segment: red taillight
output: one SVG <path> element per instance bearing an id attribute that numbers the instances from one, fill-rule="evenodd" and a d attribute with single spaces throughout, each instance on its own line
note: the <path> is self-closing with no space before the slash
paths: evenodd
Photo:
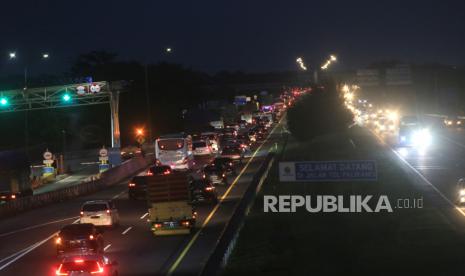
<path id="1" fill-rule="evenodd" d="M 156 228 L 161 228 L 162 226 L 162 224 L 160 223 L 155 223 L 154 226 Z"/>
<path id="2" fill-rule="evenodd" d="M 90 235 L 89 238 L 90 240 L 94 240 L 94 236 L 92 235 Z"/>
<path id="3" fill-rule="evenodd" d="M 16 199 L 16 195 L 12 194 L 14 195 L 11 195 L 11 199 Z"/>
<path id="4" fill-rule="evenodd" d="M 58 245 L 62 243 L 62 239 L 59 237 L 57 237 L 55 241 L 56 244 Z"/>
<path id="5" fill-rule="evenodd" d="M 182 224 L 182 226 L 187 227 L 189 227 L 190 223 L 189 221 L 184 221 L 180 224 Z"/>
<path id="6" fill-rule="evenodd" d="M 68 274 L 67 272 L 62 272 L 61 270 L 63 265 L 61 263 L 60 265 L 56 271 L 56 275 L 59 276 L 69 275 Z"/>
<path id="7" fill-rule="evenodd" d="M 73 262 L 78 263 L 82 263 L 85 261 L 82 259 L 77 259 Z"/>
<path id="8" fill-rule="evenodd" d="M 112 213 L 111 212 L 111 210 L 107 209 L 106 212 L 108 214 Z"/>
<path id="9" fill-rule="evenodd" d="M 129 183 L 128 186 L 130 187 L 134 187 L 137 185 L 134 183 Z"/>
<path id="10" fill-rule="evenodd" d="M 168 175 L 172 172 L 169 170 L 167 170 L 163 172 L 164 175 Z"/>
<path id="11" fill-rule="evenodd" d="M 212 187 L 206 187 L 205 190 L 208 191 L 212 191 L 216 188 Z"/>
<path id="12" fill-rule="evenodd" d="M 226 173 L 225 175 L 223 172 L 222 177 L 226 177 Z"/>
<path id="13" fill-rule="evenodd" d="M 150 170 L 146 172 L 148 173 L 145 175 L 149 176 L 153 176 L 153 174 Z"/>
<path id="14" fill-rule="evenodd" d="M 82 210 L 80 213 L 80 216 L 83 216 L 84 214 L 84 212 Z"/>

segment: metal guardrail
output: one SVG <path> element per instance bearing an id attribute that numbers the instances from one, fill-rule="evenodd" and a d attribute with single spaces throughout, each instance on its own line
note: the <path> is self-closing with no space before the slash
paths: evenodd
<path id="1" fill-rule="evenodd" d="M 268 172 L 272 165 L 275 159 L 275 153 L 269 153 L 266 157 L 260 168 L 254 176 L 251 183 L 244 194 L 236 208 L 231 218 L 220 235 L 220 237 L 217 241 L 215 248 L 208 259 L 199 275 L 217 275 L 226 264 L 236 244 L 239 234 L 244 222 L 244 220 L 253 204 L 258 188 L 267 176 Z"/>
<path id="2" fill-rule="evenodd" d="M 19 198 L 15 200 L 7 202 L 4 204 L 0 205 L 0 218 L 6 217 L 17 213 L 23 211 L 43 206 L 96 192 L 105 188 L 116 184 L 145 168 L 154 162 L 153 156 L 148 156 L 146 157 L 134 157 L 130 162 L 126 162 L 101 174 L 99 179 L 64 188 L 54 191 L 32 196 Z"/>
<path id="3" fill-rule="evenodd" d="M 217 241 L 215 248 L 208 258 L 199 275 L 203 276 L 214 275 L 218 275 L 226 265 L 234 249 L 242 228 L 244 224 L 244 220 L 253 206 L 256 196 L 260 190 L 262 185 L 268 176 L 269 171 L 276 160 L 280 160 L 282 157 L 289 138 L 289 133 L 282 133 L 281 139 L 282 143 L 280 152 L 270 152 L 267 156 L 257 172 L 253 177 L 252 181 L 241 199 L 240 203 L 236 207 L 232 216 L 220 235 L 220 237 Z"/>

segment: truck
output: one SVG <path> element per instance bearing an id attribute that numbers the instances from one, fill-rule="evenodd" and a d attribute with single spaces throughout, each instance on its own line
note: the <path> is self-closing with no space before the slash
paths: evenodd
<path id="1" fill-rule="evenodd" d="M 175 172 L 167 175 L 159 175 L 147 176 L 147 194 L 149 219 L 151 230 L 155 236 L 184 234 L 189 234 L 195 226 L 197 213 L 191 204 L 189 183 L 192 179 L 188 172 Z"/>
<path id="2" fill-rule="evenodd" d="M 32 185 L 30 177 L 31 173 L 31 166 L 27 154 L 21 151 L 4 151 L 0 153 L 0 202 L 14 200 L 20 197 L 29 196 L 33 195 Z"/>

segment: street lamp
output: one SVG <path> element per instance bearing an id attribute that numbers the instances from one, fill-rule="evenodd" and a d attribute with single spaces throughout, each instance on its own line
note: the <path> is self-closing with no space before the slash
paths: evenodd
<path id="1" fill-rule="evenodd" d="M 9 55 L 10 60 L 11 59 L 15 59 L 16 57 L 16 53 L 14 52 L 10 52 Z"/>
<path id="2" fill-rule="evenodd" d="M 299 65 L 302 70 L 306 71 L 307 69 L 307 68 L 304 63 L 302 58 L 300 57 L 299 56 L 296 60 L 297 64 Z"/>
<path id="3" fill-rule="evenodd" d="M 47 53 L 43 53 L 42 56 L 43 59 L 48 59 L 49 58 L 49 54 Z"/>

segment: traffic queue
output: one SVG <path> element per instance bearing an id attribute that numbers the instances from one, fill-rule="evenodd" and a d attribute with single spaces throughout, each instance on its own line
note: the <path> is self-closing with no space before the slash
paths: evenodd
<path id="1" fill-rule="evenodd" d="M 253 114 L 249 117 L 226 123 L 221 127 L 190 134 L 182 133 L 159 136 L 155 141 L 155 164 L 129 180 L 128 189 L 128 199 L 146 201 L 148 205 L 148 220 L 150 229 L 155 236 L 191 233 L 195 227 L 197 216 L 197 205 L 202 204 L 215 204 L 219 202 L 217 186 L 228 187 L 239 175 L 243 163 L 267 138 L 274 124 L 279 121 L 285 110 L 291 103 L 293 97 L 287 97 L 284 104 L 280 102 L 267 109 Z M 118 262 L 109 260 L 105 253 L 104 229 L 116 227 L 120 224 L 119 213 L 113 200 L 102 200 L 86 201 L 79 210 L 79 220 L 62 228 L 55 237 L 56 254 L 59 262 L 55 270 L 56 275 L 104 275 L 118 275 Z"/>

